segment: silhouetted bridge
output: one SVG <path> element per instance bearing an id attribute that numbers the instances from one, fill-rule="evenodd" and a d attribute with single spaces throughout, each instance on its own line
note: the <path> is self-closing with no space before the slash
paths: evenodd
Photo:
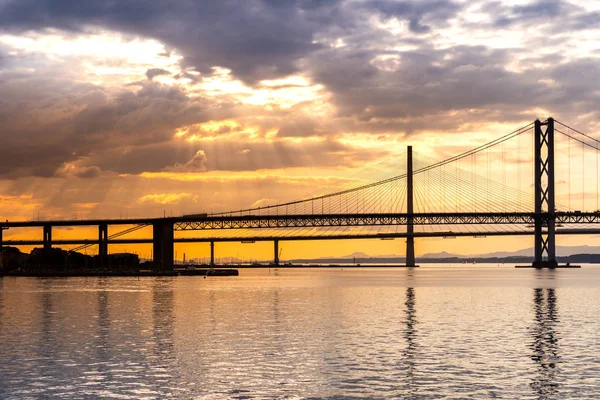
<path id="1" fill-rule="evenodd" d="M 274 263 L 279 264 L 279 241 L 407 238 L 407 266 L 414 266 L 414 238 L 529 235 L 535 236 L 535 267 L 556 267 L 555 234 L 600 234 L 600 213 L 597 206 L 593 212 L 577 210 L 558 210 L 555 203 L 554 133 L 555 121 L 551 118 L 543 122 L 538 121 L 494 141 L 440 162 L 426 162 L 414 169 L 412 149 L 409 145 L 406 157 L 406 172 L 362 184 L 325 191 L 297 201 L 216 214 L 198 214 L 178 217 L 152 218 L 34 221 L 8 221 L 0 223 L 0 245 L 22 246 L 27 245 L 41 246 L 47 250 L 55 246 L 79 246 L 76 250 L 97 244 L 100 257 L 108 255 L 108 246 L 112 244 L 135 244 L 152 243 L 154 262 L 165 268 L 173 267 L 174 243 L 207 242 L 211 244 L 211 263 L 214 263 L 214 242 L 245 242 L 272 241 L 274 245 Z M 502 164 L 504 169 L 504 143 L 533 130 L 534 160 L 532 194 L 495 182 L 490 175 L 490 164 L 497 163 L 499 157 L 489 156 L 494 149 L 503 145 Z M 53 227 L 98 226 L 98 237 L 93 239 L 52 239 Z M 8 229 L 42 227 L 43 239 L 3 240 L 2 232 Z M 569 127 L 569 132 L 556 131 L 594 150 L 598 161 L 598 141 Z M 152 227 L 152 238 L 127 238 L 121 237 L 146 227 Z M 486 177 L 476 174 L 479 165 L 475 157 L 487 154 Z M 175 237 L 176 231 L 200 231 L 206 235 L 201 237 Z M 459 162 L 470 159 L 472 169 L 465 173 Z M 109 236 L 109 227 L 131 226 Z M 529 208 L 533 201 L 534 212 L 504 210 Z M 598 171 L 596 167 L 596 198 L 598 203 Z M 427 212 L 415 212 L 415 203 Z M 362 228 L 357 232 L 347 232 L 347 228 Z M 369 229 L 387 228 L 384 232 Z M 224 236 L 223 231 L 234 232 Z M 418 176 L 419 186 L 414 181 Z"/>

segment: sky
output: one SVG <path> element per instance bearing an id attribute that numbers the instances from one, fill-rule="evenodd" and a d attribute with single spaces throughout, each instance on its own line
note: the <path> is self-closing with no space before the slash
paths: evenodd
<path id="1" fill-rule="evenodd" d="M 403 153 L 409 143 L 423 154 L 439 159 L 489 141 L 536 119 L 553 116 L 593 135 L 598 130 L 600 93 L 600 1 L 537 1 L 247 0 L 243 1 L 155 0 L 0 0 L 0 217 L 11 220 L 82 218 L 148 217 L 222 211 L 293 200 L 380 161 Z M 380 253 L 403 253 L 398 243 L 369 245 Z M 333 255 L 330 245 L 314 245 L 316 255 Z M 505 239 L 505 247 L 522 248 L 523 239 Z M 350 243 L 338 246 L 340 255 L 360 245 Z M 432 240 L 427 250 L 441 250 L 445 245 Z M 458 246 L 465 252 L 476 252 L 467 244 Z M 494 249 L 497 242 L 490 240 L 486 246 Z"/>

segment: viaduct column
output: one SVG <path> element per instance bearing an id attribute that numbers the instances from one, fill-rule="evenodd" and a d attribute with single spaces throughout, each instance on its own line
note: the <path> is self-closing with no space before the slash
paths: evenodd
<path id="1" fill-rule="evenodd" d="M 274 240 L 274 264 L 275 266 L 279 266 L 280 261 L 279 258 L 279 240 L 275 239 L 277 240 Z"/>
<path id="2" fill-rule="evenodd" d="M 215 264 L 215 243 L 214 241 L 210 241 L 210 266 L 214 266 Z"/>
<path id="3" fill-rule="evenodd" d="M 103 264 L 105 260 L 108 255 L 108 225 L 106 224 L 102 224 L 100 225 L 99 226 L 99 255 L 101 264 Z"/>
<path id="4" fill-rule="evenodd" d="M 412 152 L 412 146 L 408 146 L 407 149 L 407 221 L 406 255 L 406 267 L 415 267 L 414 242 L 413 207 L 413 175 Z"/>
<path id="5" fill-rule="evenodd" d="M 5 227 L 0 225 L 0 271 L 3 267 L 3 257 L 2 253 L 3 245 L 3 233 L 4 229 L 6 229 Z"/>
<path id="6" fill-rule="evenodd" d="M 162 270 L 169 270 L 174 268 L 174 241 L 173 220 L 169 218 L 159 219 L 153 221 L 153 257 L 154 265 L 158 265 Z"/>
<path id="7" fill-rule="evenodd" d="M 0 269 L 4 268 L 3 267 L 3 258 L 2 254 L 3 244 L 3 231 L 9 228 L 6 227 L 1 225 L 0 226 Z"/>
<path id="8" fill-rule="evenodd" d="M 554 118 L 548 118 L 546 122 L 535 121 L 534 130 L 534 157 L 535 215 L 535 251 L 533 267 L 540 268 L 557 268 L 556 256 L 555 229 L 555 198 L 554 165 Z"/>
<path id="9" fill-rule="evenodd" d="M 43 228 L 43 250 L 47 252 L 51 250 L 52 246 L 52 225 L 44 225 Z"/>

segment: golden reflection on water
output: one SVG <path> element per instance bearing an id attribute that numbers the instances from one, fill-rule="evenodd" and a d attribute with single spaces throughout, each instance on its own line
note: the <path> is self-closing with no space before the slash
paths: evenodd
<path id="1" fill-rule="evenodd" d="M 403 353 L 403 359 L 406 366 L 406 381 L 408 389 L 407 391 L 409 395 L 414 395 L 418 389 L 417 386 L 415 377 L 416 373 L 417 340 L 417 334 L 416 327 L 417 323 L 416 312 L 416 303 L 415 288 L 406 288 L 406 299 L 405 304 L 406 308 L 405 313 L 406 314 L 405 323 L 404 338 L 406 342 L 406 347 Z"/>
<path id="2" fill-rule="evenodd" d="M 535 393 L 540 400 L 551 399 L 559 392 L 559 384 L 558 377 L 560 374 L 559 335 L 557 331 L 557 327 L 559 322 L 558 317 L 556 289 L 550 288 L 536 288 L 534 291 L 534 308 L 535 320 L 531 330 L 531 335 L 533 340 L 530 346 L 532 351 L 531 358 L 537 365 L 537 375 L 533 380 L 531 385 Z"/>
<path id="3" fill-rule="evenodd" d="M 562 288 L 575 271 L 518 271 L 544 286 L 514 287 L 514 270 L 471 270 L 482 283 L 462 286 L 445 284 L 449 271 L 421 270 L 349 271 L 276 271 L 278 276 L 260 272 L 234 279 L 157 278 L 147 279 L 95 278 L 73 279 L 0 279 L 0 375 L 0 398 L 47 397 L 200 398 L 204 396 L 274 398 L 299 396 L 309 398 L 356 396 L 398 398 L 485 398 L 491 397 L 553 399 L 574 397 L 594 398 L 599 396 L 600 380 L 593 372 L 600 369 L 600 362 L 592 356 L 600 350 L 595 336 L 600 324 L 594 317 L 600 312 L 600 289 L 588 285 Z M 488 276 L 495 283 L 505 272 L 510 285 L 489 286 Z M 581 365 L 587 373 L 585 385 L 578 385 Z M 571 328 L 586 325 L 586 330 Z"/>

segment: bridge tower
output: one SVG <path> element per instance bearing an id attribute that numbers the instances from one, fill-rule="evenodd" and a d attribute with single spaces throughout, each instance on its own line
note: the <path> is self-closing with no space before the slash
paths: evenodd
<path id="1" fill-rule="evenodd" d="M 172 218 L 164 218 L 162 219 L 157 219 L 153 221 L 153 261 L 155 266 L 159 266 L 163 270 L 171 270 L 174 266 L 174 224 Z"/>
<path id="2" fill-rule="evenodd" d="M 1 252 L 3 244 L 3 232 L 4 230 L 8 230 L 8 227 L 7 227 L 0 225 L 0 252 Z"/>
<path id="3" fill-rule="evenodd" d="M 107 261 L 108 251 L 108 225 L 105 223 L 100 224 L 98 229 L 99 233 L 99 252 L 100 264 L 103 265 Z"/>
<path id="4" fill-rule="evenodd" d="M 554 155 L 554 118 L 549 118 L 543 122 L 536 120 L 534 126 L 534 167 L 535 229 L 535 251 L 533 267 L 538 268 L 554 268 L 558 266 L 556 259 L 555 224 L 556 214 L 555 206 Z"/>
<path id="5" fill-rule="evenodd" d="M 52 225 L 46 223 L 43 227 L 43 248 L 45 253 L 48 253 L 52 248 Z"/>
<path id="6" fill-rule="evenodd" d="M 9 228 L 2 225 L 0 225 L 0 269 L 4 268 L 3 267 L 2 248 L 3 250 L 3 231 L 8 229 Z"/>
<path id="7" fill-rule="evenodd" d="M 406 258 L 405 262 L 407 267 L 415 267 L 414 243 L 413 206 L 413 174 L 412 151 L 412 146 L 408 146 L 407 149 L 407 227 L 406 250 Z"/>

